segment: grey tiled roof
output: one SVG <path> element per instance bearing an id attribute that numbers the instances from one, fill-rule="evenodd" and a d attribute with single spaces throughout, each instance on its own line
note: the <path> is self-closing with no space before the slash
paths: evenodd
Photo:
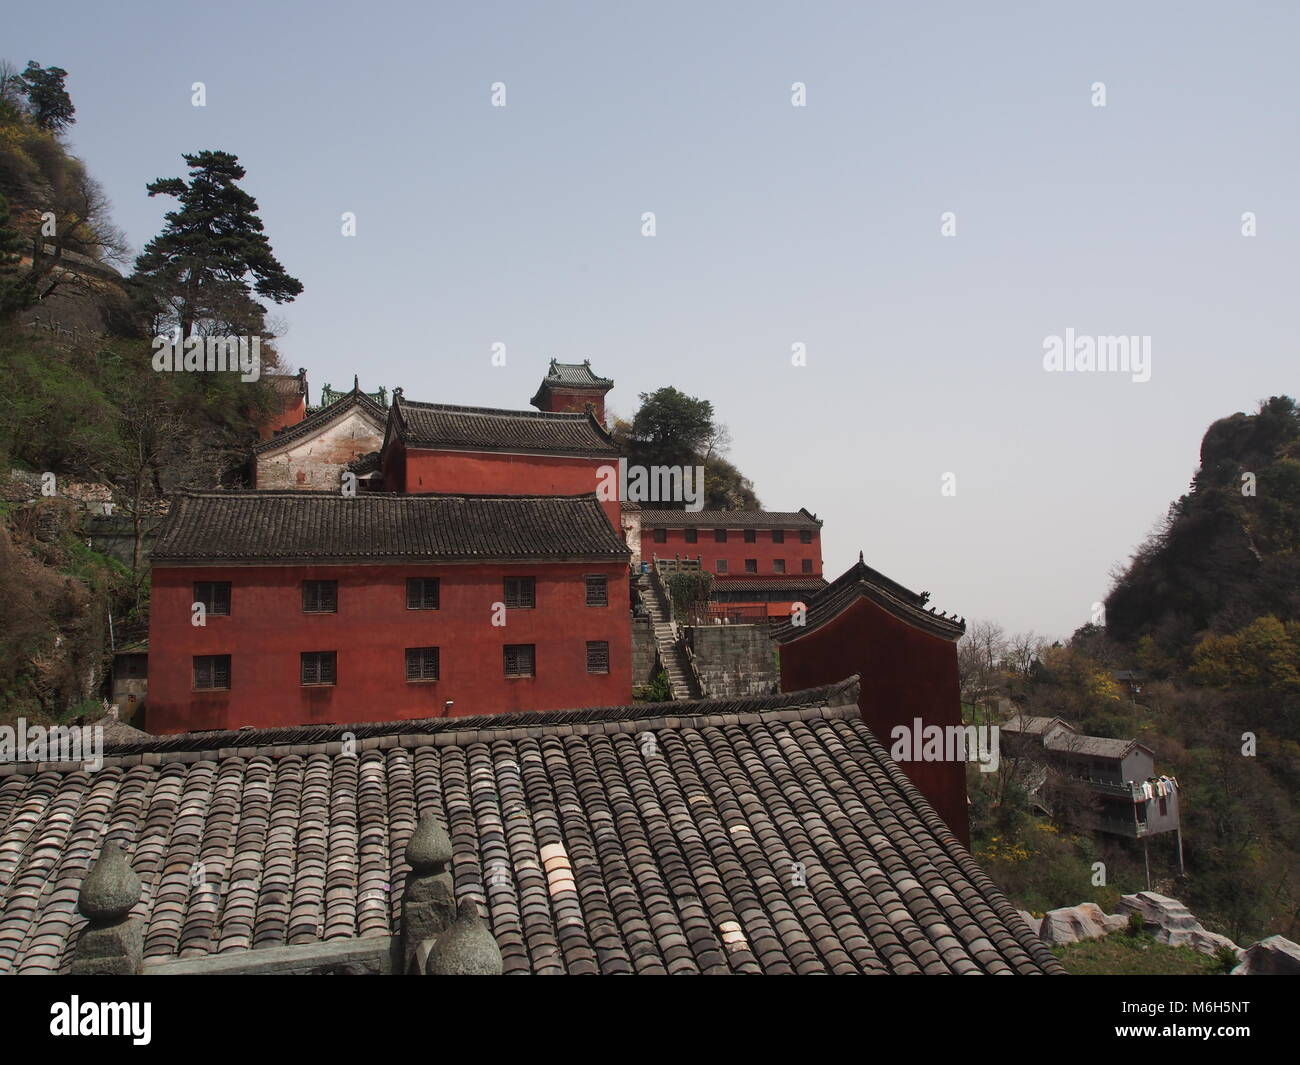
<path id="1" fill-rule="evenodd" d="M 1061 968 L 873 737 L 858 714 L 855 679 L 826 688 L 759 698 L 347 726 L 315 726 L 169 737 L 108 749 L 100 771 L 23 764 L 0 767 L 0 972 L 65 972 L 83 919 L 74 911 L 79 885 L 106 839 L 121 843 L 144 886 L 137 910 L 149 959 L 393 934 L 406 873 L 404 849 L 421 813 L 432 809 L 449 829 L 455 894 L 477 900 L 501 948 L 507 973 L 1061 972 Z M 344 730 L 356 734 L 356 755 L 341 754 Z"/>
<path id="2" fill-rule="evenodd" d="M 915 593 L 866 565 L 860 557 L 859 561 L 843 574 L 809 599 L 804 624 L 797 626 L 788 620 L 772 626 L 771 637 L 779 643 L 790 642 L 810 633 L 841 614 L 860 598 L 868 599 L 900 619 L 920 629 L 951 640 L 958 640 L 965 631 L 965 620 L 927 609 L 928 593 Z"/>
<path id="3" fill-rule="evenodd" d="M 1069 732 L 1073 733 L 1073 726 L 1058 717 L 1051 717 L 1015 714 L 1000 725 L 1001 731 L 1033 736 L 1040 736 L 1045 732 L 1063 729 Z"/>
<path id="4" fill-rule="evenodd" d="M 409 448 L 447 448 L 489 451 L 514 451 L 605 456 L 618 454 L 618 449 L 607 431 L 590 413 L 551 413 L 410 402 L 396 395 L 389 426 Z"/>
<path id="5" fill-rule="evenodd" d="M 1043 741 L 1044 747 L 1054 751 L 1079 754 L 1108 759 L 1122 759 L 1132 748 L 1139 747 L 1149 751 L 1147 747 L 1134 739 L 1115 739 L 1078 734 L 1063 729 L 1050 732 Z"/>
<path id="6" fill-rule="evenodd" d="M 283 397 L 295 397 L 306 394 L 306 380 L 303 374 L 275 374 L 273 375 L 264 375 L 262 379 L 268 381 L 276 393 Z"/>
<path id="7" fill-rule="evenodd" d="M 408 562 L 526 560 L 618 560 L 630 554 L 621 537 L 612 529 L 594 494 L 578 496 L 469 496 L 434 494 L 359 493 L 350 498 L 334 492 L 290 491 L 184 493 L 175 497 L 168 519 L 150 557 L 155 564 L 211 562 L 252 563 L 281 562 Z"/>
<path id="8" fill-rule="evenodd" d="M 820 528 L 822 522 L 814 517 L 806 510 L 794 512 L 705 510 L 696 511 L 643 509 L 639 510 L 642 529 L 658 527 L 673 528 L 723 528 L 732 529 L 755 528 Z"/>
<path id="9" fill-rule="evenodd" d="M 579 363 L 561 363 L 551 358 L 548 371 L 543 381 L 543 385 L 556 385 L 564 387 L 603 389 L 613 388 L 614 380 L 598 377 L 591 369 L 589 360 Z"/>

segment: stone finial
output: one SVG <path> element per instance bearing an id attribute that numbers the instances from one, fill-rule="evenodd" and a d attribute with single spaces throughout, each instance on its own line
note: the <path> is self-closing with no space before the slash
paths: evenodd
<path id="1" fill-rule="evenodd" d="M 141 883 L 118 843 L 110 841 L 104 844 L 98 859 L 82 883 L 78 899 L 78 908 L 89 922 L 78 938 L 71 967 L 71 975 L 139 975 L 143 968 L 143 936 L 139 921 L 129 918 L 128 914 L 141 897 Z"/>
<path id="2" fill-rule="evenodd" d="M 479 914 L 477 905 L 472 898 L 465 897 L 460 900 L 455 921 L 434 943 L 427 957 L 425 972 L 429 975 L 501 975 L 503 971 L 503 959 L 497 942 Z"/>
<path id="3" fill-rule="evenodd" d="M 417 876 L 435 875 L 443 871 L 452 858 L 451 840 L 434 811 L 428 811 L 421 816 L 416 829 L 406 847 L 406 859 Z"/>
<path id="4" fill-rule="evenodd" d="M 859 561 L 858 559 L 859 564 L 864 564 L 864 557 L 863 552 L 861 549 L 859 552 Z"/>
<path id="5" fill-rule="evenodd" d="M 141 882 L 117 842 L 109 841 L 104 844 L 99 857 L 81 885 L 78 900 L 78 910 L 94 925 L 105 925 L 126 917 L 141 897 Z"/>
<path id="6" fill-rule="evenodd" d="M 354 392 L 359 391 L 359 375 L 354 374 L 354 385 L 353 390 Z"/>
<path id="7" fill-rule="evenodd" d="M 447 868 L 452 858 L 451 840 L 434 812 L 430 810 L 422 815 L 406 849 L 406 858 L 411 867 L 403 892 L 400 925 L 403 949 L 403 973 L 419 973 L 423 971 L 423 951 L 428 950 L 433 939 L 452 924 L 456 915 L 454 888 L 451 875 Z"/>

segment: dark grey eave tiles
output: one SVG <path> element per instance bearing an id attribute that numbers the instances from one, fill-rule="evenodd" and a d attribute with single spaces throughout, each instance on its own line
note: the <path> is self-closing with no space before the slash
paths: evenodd
<path id="1" fill-rule="evenodd" d="M 516 496 L 368 493 L 347 497 L 335 492 L 291 490 L 178 493 L 151 556 L 153 564 L 198 563 L 258 564 L 355 562 L 359 563 L 529 561 L 617 561 L 630 556 L 625 542 L 611 527 L 594 493 L 578 496 Z"/>

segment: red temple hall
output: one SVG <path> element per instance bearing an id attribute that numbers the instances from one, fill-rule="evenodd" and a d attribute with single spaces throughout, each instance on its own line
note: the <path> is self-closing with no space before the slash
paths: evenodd
<path id="1" fill-rule="evenodd" d="M 279 492 L 214 492 L 180 496 L 153 557 L 148 726 L 154 733 L 295 723 L 439 717 L 626 702 L 631 687 L 626 545 L 609 524 L 593 495 L 516 497 Z"/>

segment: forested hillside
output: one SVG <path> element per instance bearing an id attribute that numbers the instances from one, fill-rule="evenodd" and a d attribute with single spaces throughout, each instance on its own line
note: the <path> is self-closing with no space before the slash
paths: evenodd
<path id="1" fill-rule="evenodd" d="M 178 205 L 125 278 L 119 269 L 130 263 L 129 248 L 113 223 L 108 197 L 66 143 L 76 115 L 60 68 L 0 63 L 0 376 L 0 620 L 0 720 L 66 721 L 99 711 L 100 687 L 110 652 L 109 627 L 142 622 L 148 611 L 147 567 L 102 556 L 88 546 L 86 498 L 112 498 L 114 514 L 130 519 L 138 533 L 157 518 L 167 494 L 179 488 L 239 483 L 258 426 L 279 403 L 266 377 L 279 369 L 260 297 L 283 303 L 302 290 L 273 257 L 253 198 L 238 185 L 245 173 L 229 152 L 204 151 L 185 158 L 190 176 L 161 178 L 132 194 L 173 197 Z M 159 372 L 154 368 L 154 336 L 181 334 L 262 336 L 262 377 L 250 382 L 230 372 Z"/>
<path id="2" fill-rule="evenodd" d="M 976 626 L 962 648 L 963 680 L 969 698 L 979 691 L 1006 694 L 1028 714 L 1066 718 L 1088 734 L 1139 739 L 1155 750 L 1158 771 L 1176 775 L 1181 787 L 1187 876 L 1177 879 L 1171 841 L 1152 841 L 1154 873 L 1163 887 L 1187 903 L 1202 920 L 1240 942 L 1276 932 L 1294 939 L 1300 929 L 1300 635 L 1300 411 L 1293 399 L 1281 395 L 1263 402 L 1255 413 L 1237 413 L 1212 424 L 1202 440 L 1199 468 L 1189 488 L 1117 577 L 1106 603 L 1105 626 L 1087 624 L 1063 645 L 1047 646 L 1030 636 L 1006 637 L 993 625 Z M 1089 899 L 1108 905 L 1119 892 L 1145 887 L 1141 846 L 1077 830 L 1066 817 L 1050 821 L 1031 813 L 1014 763 L 995 776 L 972 774 L 976 835 L 989 868 L 1016 898 L 1041 910 Z M 1138 670 L 1147 676 L 1134 698 L 1112 677 L 1116 670 Z M 1092 862 L 1106 862 L 1107 884 L 1093 884 Z"/>

